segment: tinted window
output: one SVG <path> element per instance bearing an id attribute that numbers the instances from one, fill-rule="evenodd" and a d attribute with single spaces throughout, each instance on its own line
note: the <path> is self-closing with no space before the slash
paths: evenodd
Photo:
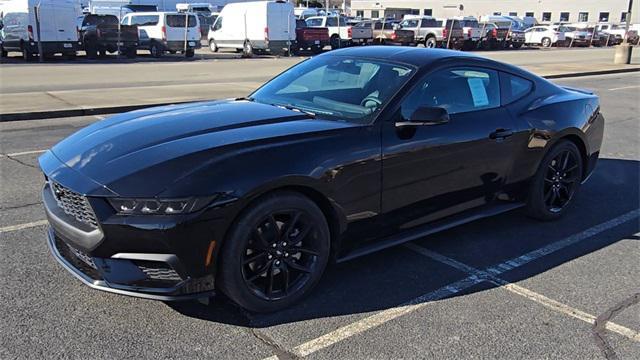
<path id="1" fill-rule="evenodd" d="M 462 27 L 466 27 L 477 28 L 479 27 L 478 21 L 474 20 L 462 20 L 461 23 Z"/>
<path id="2" fill-rule="evenodd" d="M 420 27 L 439 27 L 441 22 L 438 21 L 434 19 L 423 19 L 422 18 Z"/>
<path id="3" fill-rule="evenodd" d="M 89 15 L 87 16 L 86 16 L 83 22 L 83 26 L 94 25 L 101 25 L 105 24 L 112 25 L 117 25 L 118 23 L 118 19 L 116 16 L 108 15 Z"/>
<path id="4" fill-rule="evenodd" d="M 401 26 L 404 27 L 410 28 L 414 28 L 418 26 L 418 21 L 420 21 L 416 19 L 412 19 L 410 20 L 405 20 L 400 23 Z"/>
<path id="5" fill-rule="evenodd" d="M 327 19 L 326 26 L 331 27 L 339 26 L 338 25 L 338 21 L 336 17 L 328 17 Z"/>
<path id="6" fill-rule="evenodd" d="M 455 20 L 453 20 L 453 28 L 455 29 L 460 29 L 461 27 L 461 25 L 459 21 Z M 452 28 L 452 20 L 447 20 L 445 25 L 447 29 L 448 29 Z"/>
<path id="7" fill-rule="evenodd" d="M 219 30 L 222 26 L 222 22 L 223 18 L 222 17 L 218 17 L 216 20 L 216 21 L 213 26 L 213 31 L 215 31 Z"/>
<path id="8" fill-rule="evenodd" d="M 131 19 L 131 25 L 146 26 L 153 26 L 158 24 L 159 20 L 159 16 L 157 15 L 142 15 L 138 16 L 132 16 Z"/>
<path id="9" fill-rule="evenodd" d="M 179 27 L 184 28 L 187 16 L 185 15 L 167 15 L 166 18 L 167 26 L 172 27 Z M 188 27 L 196 27 L 197 23 L 196 16 L 192 15 L 188 15 Z"/>
<path id="10" fill-rule="evenodd" d="M 403 65 L 374 60 L 345 58 L 338 56 L 321 56 L 301 63 L 286 71 L 268 83 L 251 95 L 254 100 L 261 103 L 274 104 L 286 104 L 315 113 L 320 117 L 344 121 L 344 120 L 362 123 L 369 122 L 376 113 L 389 101 L 398 89 L 405 84 L 414 70 Z"/>
<path id="11" fill-rule="evenodd" d="M 507 104 L 517 100 L 528 94 L 532 90 L 533 86 L 532 82 L 526 79 L 514 75 L 502 73 L 504 89 L 503 90 L 503 103 Z"/>
<path id="12" fill-rule="evenodd" d="M 323 18 L 310 18 L 305 21 L 309 27 L 322 27 Z"/>
<path id="13" fill-rule="evenodd" d="M 430 76 L 416 87 L 402 105 L 402 117 L 408 119 L 418 107 L 443 107 L 451 114 L 495 108 L 500 106 L 500 90 L 498 73 L 492 70 L 469 68 L 455 68 L 440 71 Z"/>

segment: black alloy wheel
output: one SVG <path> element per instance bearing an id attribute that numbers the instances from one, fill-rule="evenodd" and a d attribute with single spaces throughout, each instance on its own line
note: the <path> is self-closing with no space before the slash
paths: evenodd
<path id="1" fill-rule="evenodd" d="M 261 198 L 245 210 L 230 232 L 221 251 L 220 257 L 221 263 L 218 273 L 218 282 L 222 291 L 241 307 L 256 312 L 271 312 L 286 308 L 308 294 L 319 280 L 329 259 L 330 237 L 329 228 L 323 213 L 314 202 L 301 194 L 288 191 L 280 191 Z"/>
<path id="2" fill-rule="evenodd" d="M 310 278 L 318 263 L 320 245 L 314 239 L 318 231 L 317 227 L 306 214 L 299 210 L 292 209 L 272 213 L 262 220 L 254 230 L 245 249 L 242 272 L 244 280 L 251 290 L 259 297 L 266 300 L 279 300 L 300 289 Z"/>
<path id="3" fill-rule="evenodd" d="M 530 216 L 543 220 L 553 220 L 559 218 L 571 202 L 579 188 L 582 180 L 583 170 L 582 158 L 580 152 L 573 142 L 562 140 L 548 152 L 531 182 L 527 207 L 527 211 Z"/>
<path id="4" fill-rule="evenodd" d="M 580 168 L 579 160 L 573 152 L 569 150 L 564 150 L 555 156 L 547 166 L 546 173 L 544 180 L 544 200 L 548 210 L 552 212 L 560 212 L 569 202 L 572 198 L 574 194 L 581 177 L 581 174 L 577 172 Z"/>

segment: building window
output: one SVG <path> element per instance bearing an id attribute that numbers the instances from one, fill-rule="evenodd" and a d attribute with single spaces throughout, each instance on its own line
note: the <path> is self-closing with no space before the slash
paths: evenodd
<path id="1" fill-rule="evenodd" d="M 560 21 L 563 22 L 569 21 L 570 13 L 568 12 L 561 12 L 560 15 Z"/>
<path id="2" fill-rule="evenodd" d="M 525 17 L 534 17 L 534 12 L 526 12 L 525 15 Z"/>
<path id="3" fill-rule="evenodd" d="M 627 17 L 627 12 L 622 12 L 621 14 L 621 18 L 620 22 L 626 22 L 627 20 L 626 21 Z"/>
<path id="4" fill-rule="evenodd" d="M 542 15 L 542 21 L 551 21 L 551 19 L 552 13 L 550 12 L 543 12 Z"/>
<path id="5" fill-rule="evenodd" d="M 420 13 L 419 9 L 411 9 L 411 15 L 419 15 Z"/>
<path id="6" fill-rule="evenodd" d="M 509 16 L 515 16 L 513 17 L 518 16 L 518 13 L 516 12 L 509 12 Z"/>
<path id="7" fill-rule="evenodd" d="M 495 16 L 499 16 L 503 13 L 499 12 L 494 12 L 493 15 Z"/>
<path id="8" fill-rule="evenodd" d="M 356 17 L 363 18 L 364 16 L 364 11 L 362 10 L 357 10 L 356 13 Z"/>
<path id="9" fill-rule="evenodd" d="M 588 12 L 579 12 L 578 21 L 581 22 L 588 22 Z"/>
<path id="10" fill-rule="evenodd" d="M 371 18 L 379 18 L 379 10 L 372 10 L 371 13 Z"/>
<path id="11" fill-rule="evenodd" d="M 599 21 L 602 22 L 608 22 L 609 20 L 609 12 L 600 12 L 599 15 Z"/>
<path id="12" fill-rule="evenodd" d="M 432 16 L 433 12 L 432 13 L 432 9 L 424 9 L 423 11 L 423 15 L 428 16 Z"/>

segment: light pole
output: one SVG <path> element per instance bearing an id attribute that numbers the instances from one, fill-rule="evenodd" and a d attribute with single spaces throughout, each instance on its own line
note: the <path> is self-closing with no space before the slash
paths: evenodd
<path id="1" fill-rule="evenodd" d="M 631 60 L 632 50 L 632 46 L 627 41 L 630 22 L 632 11 L 633 0 L 629 0 L 628 10 L 626 14 L 626 21 L 624 37 L 622 44 L 616 46 L 614 58 L 614 64 L 630 64 Z"/>

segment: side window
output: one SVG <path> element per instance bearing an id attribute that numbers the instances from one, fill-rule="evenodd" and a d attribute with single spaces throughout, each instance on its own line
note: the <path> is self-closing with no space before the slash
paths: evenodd
<path id="1" fill-rule="evenodd" d="M 223 19 L 222 17 L 218 17 L 216 20 L 216 21 L 213 26 L 213 31 L 217 31 L 218 30 L 222 27 L 222 23 Z"/>
<path id="2" fill-rule="evenodd" d="M 501 73 L 502 83 L 502 104 L 508 104 L 517 100 L 528 94 L 532 90 L 533 86 L 532 82 L 526 79 L 511 74 Z"/>
<path id="3" fill-rule="evenodd" d="M 310 18 L 306 20 L 307 25 L 310 27 L 321 27 L 322 25 L 322 18 Z"/>
<path id="4" fill-rule="evenodd" d="M 378 30 L 382 29 L 382 23 L 379 22 L 375 23 L 374 28 L 374 29 Z"/>
<path id="5" fill-rule="evenodd" d="M 338 21 L 336 17 L 328 17 L 326 22 L 326 26 L 329 27 L 334 27 L 338 26 Z"/>
<path id="6" fill-rule="evenodd" d="M 418 86 L 413 89 L 403 104 L 401 110 L 403 118 L 408 119 L 418 107 L 441 107 L 446 109 L 449 114 L 461 113 L 495 108 L 500 106 L 500 90 L 499 77 L 497 71 L 486 69 L 465 67 L 441 70 L 434 74 L 429 75 L 425 80 L 420 81 Z"/>

